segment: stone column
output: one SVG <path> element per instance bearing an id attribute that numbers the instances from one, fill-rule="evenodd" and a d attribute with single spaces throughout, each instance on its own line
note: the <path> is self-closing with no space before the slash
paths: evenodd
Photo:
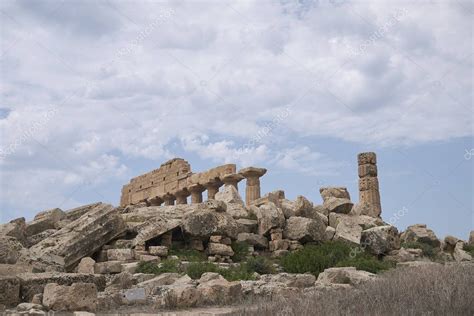
<path id="1" fill-rule="evenodd" d="M 254 201 L 260 198 L 261 196 L 260 182 L 259 178 L 264 175 L 267 171 L 266 169 L 262 168 L 249 167 L 243 169 L 238 172 L 246 178 L 246 205 L 250 205 Z"/>
<path id="2" fill-rule="evenodd" d="M 208 193 L 208 200 L 211 199 L 215 199 L 215 196 L 218 191 L 219 193 L 219 187 L 223 184 L 219 181 L 217 180 L 213 180 L 205 184 L 205 187 Z"/>
<path id="3" fill-rule="evenodd" d="M 175 200 L 176 198 L 175 196 L 168 193 L 169 194 L 164 195 L 162 198 L 164 201 L 164 205 L 167 206 L 174 205 Z"/>
<path id="4" fill-rule="evenodd" d="M 238 192 L 238 182 L 239 182 L 245 178 L 240 174 L 236 173 L 232 173 L 234 174 L 227 174 L 223 176 L 222 180 L 225 186 L 233 186 Z"/>
<path id="5" fill-rule="evenodd" d="M 189 196 L 189 192 L 185 189 L 181 191 L 180 191 L 175 194 L 176 198 L 176 204 L 179 205 L 187 204 L 187 197 Z"/>
<path id="6" fill-rule="evenodd" d="M 193 184 L 188 187 L 188 189 L 191 194 L 191 204 L 195 204 L 202 203 L 203 199 L 202 198 L 202 193 L 205 189 L 204 186 L 203 186 L 199 184 Z"/>
<path id="7" fill-rule="evenodd" d="M 377 176 L 378 174 L 377 167 L 376 154 L 372 152 L 358 154 L 358 164 L 359 186 L 359 204 L 367 206 L 366 211 L 369 214 L 362 214 L 375 217 L 379 217 L 381 213 L 381 205 L 379 189 L 379 184 Z"/>

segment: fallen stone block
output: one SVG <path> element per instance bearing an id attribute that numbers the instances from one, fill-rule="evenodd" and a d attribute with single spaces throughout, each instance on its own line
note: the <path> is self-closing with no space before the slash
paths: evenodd
<path id="1" fill-rule="evenodd" d="M 0 305 L 4 305 L 8 307 L 16 306 L 20 301 L 20 281 L 16 277 L 6 276 L 0 276 Z"/>
<path id="2" fill-rule="evenodd" d="M 107 251 L 107 256 L 108 260 L 113 261 L 129 261 L 134 259 L 134 254 L 132 249 L 110 249 L 108 250 Z"/>
<path id="3" fill-rule="evenodd" d="M 94 270 L 96 274 L 109 274 L 118 273 L 122 272 L 122 264 L 126 262 L 123 261 L 108 261 L 104 262 L 96 263 L 94 267 Z"/>
<path id="4" fill-rule="evenodd" d="M 43 305 L 49 309 L 56 311 L 95 311 L 97 308 L 97 287 L 92 283 L 75 283 L 70 286 L 60 285 L 53 283 L 49 283 L 44 287 L 43 300 Z"/>
<path id="5" fill-rule="evenodd" d="M 150 246 L 149 249 L 149 253 L 152 255 L 163 257 L 166 257 L 168 254 L 168 247 L 164 246 Z"/>
<path id="6" fill-rule="evenodd" d="M 31 302 L 35 294 L 39 294 L 43 293 L 44 288 L 47 283 L 55 283 L 61 285 L 70 285 L 81 282 L 86 283 L 94 283 L 99 291 L 103 291 L 106 286 L 106 279 L 103 275 L 91 274 L 67 273 L 49 272 L 44 273 L 22 273 L 17 276 L 20 282 L 20 296 L 22 301 L 27 302 Z"/>
<path id="7" fill-rule="evenodd" d="M 65 217 L 65 213 L 59 208 L 53 209 L 41 212 L 36 215 L 33 221 L 26 223 L 26 236 L 32 236 L 38 234 L 46 230 L 51 229 L 57 229 L 57 223 Z"/>

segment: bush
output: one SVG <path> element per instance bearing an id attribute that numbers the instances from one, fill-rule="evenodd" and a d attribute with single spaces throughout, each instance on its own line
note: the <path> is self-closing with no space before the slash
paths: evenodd
<path id="1" fill-rule="evenodd" d="M 276 273 L 276 269 L 270 261 L 264 257 L 258 256 L 260 257 L 252 257 L 247 260 L 243 265 L 245 266 L 246 270 L 252 273 L 256 272 L 260 274 L 272 274 Z"/>
<path id="2" fill-rule="evenodd" d="M 234 252 L 234 256 L 232 256 L 232 260 L 235 262 L 240 262 L 245 260 L 249 254 L 248 247 L 249 249 L 249 245 L 245 242 L 233 242 L 231 247 Z"/>
<path id="3" fill-rule="evenodd" d="M 218 272 L 219 268 L 214 264 L 209 262 L 191 262 L 186 269 L 186 274 L 193 279 L 199 279 L 202 275 L 203 274 L 207 272 Z"/>
<path id="4" fill-rule="evenodd" d="M 254 273 L 256 271 L 253 271 L 249 270 L 247 266 L 245 264 L 241 264 L 240 266 L 228 268 L 229 269 L 219 269 L 219 273 L 227 280 L 229 281 L 250 280 L 255 280 Z"/>
<path id="5" fill-rule="evenodd" d="M 340 267 L 347 267 L 349 266 L 354 267 L 359 270 L 367 271 L 373 273 L 379 273 L 377 272 L 388 270 L 395 267 L 397 265 L 393 262 L 387 261 L 381 261 L 376 258 L 366 254 L 361 254 L 361 255 L 341 261 L 335 266 Z"/>
<path id="6" fill-rule="evenodd" d="M 281 259 L 281 264 L 285 272 L 294 273 L 311 273 L 317 277 L 322 272 L 329 267 L 353 266 L 359 269 L 375 273 L 380 271 L 389 269 L 394 264 L 380 261 L 376 258 L 366 253 L 358 253 L 353 258 L 351 255 L 351 246 L 341 241 L 333 241 L 324 243 L 320 245 L 306 245 L 303 249 L 290 253 Z"/>
<path id="7" fill-rule="evenodd" d="M 401 245 L 404 248 L 408 248 L 421 249 L 424 255 L 429 258 L 431 259 L 435 259 L 439 252 L 439 250 L 428 244 L 419 242 L 406 242 Z"/>
<path id="8" fill-rule="evenodd" d="M 464 250 L 468 252 L 473 258 L 474 256 L 474 245 L 472 245 L 464 244 L 463 249 Z"/>
<path id="9" fill-rule="evenodd" d="M 175 273 L 180 273 L 180 262 L 177 260 L 167 259 L 158 264 L 150 262 L 142 262 L 144 261 L 139 262 L 136 272 L 138 273 L 155 274 L 157 275 L 168 272 Z"/>
<path id="10" fill-rule="evenodd" d="M 169 252 L 169 256 L 173 255 L 177 256 L 183 261 L 198 262 L 202 261 L 206 261 L 207 259 L 206 255 L 204 253 L 197 250 L 191 249 L 183 249 L 171 248 Z"/>

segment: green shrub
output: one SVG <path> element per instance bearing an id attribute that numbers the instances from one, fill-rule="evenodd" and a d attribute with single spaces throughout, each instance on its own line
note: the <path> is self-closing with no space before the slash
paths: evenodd
<path id="1" fill-rule="evenodd" d="M 463 250 L 467 251 L 470 255 L 474 257 L 474 245 L 472 245 L 464 244 L 463 249 Z"/>
<path id="2" fill-rule="evenodd" d="M 272 274 L 276 273 L 276 270 L 272 263 L 267 259 L 264 257 L 260 256 L 258 257 L 250 257 L 243 265 L 248 272 L 252 273 L 256 272 L 260 274 Z"/>
<path id="3" fill-rule="evenodd" d="M 233 242 L 232 244 L 232 248 L 234 252 L 234 256 L 232 256 L 232 260 L 235 262 L 240 262 L 245 260 L 249 254 L 249 249 L 248 251 L 249 245 L 245 242 Z"/>
<path id="4" fill-rule="evenodd" d="M 180 269 L 180 263 L 178 260 L 166 259 L 167 260 L 163 260 L 160 264 L 149 262 L 142 262 L 144 261 L 139 262 L 136 272 L 138 273 L 155 274 L 157 275 L 168 272 L 177 273 L 183 272 Z"/>
<path id="5" fill-rule="evenodd" d="M 282 258 L 280 262 L 285 272 L 294 273 L 311 273 L 317 276 L 326 269 L 332 267 L 353 266 L 359 269 L 375 273 L 384 270 L 391 268 L 393 264 L 389 262 L 383 262 L 372 256 L 364 252 L 357 253 L 355 256 L 352 256 L 351 246 L 341 241 L 334 241 L 324 243 L 320 245 L 306 245 L 303 249 L 290 253 Z"/>
<path id="6" fill-rule="evenodd" d="M 361 254 L 353 258 L 349 258 L 338 262 L 337 267 L 354 267 L 359 270 L 367 271 L 373 273 L 377 273 L 381 271 L 389 270 L 391 268 L 395 267 L 395 263 L 387 261 L 381 261 L 376 258 L 366 254 Z"/>
<path id="7" fill-rule="evenodd" d="M 207 272 L 218 272 L 218 268 L 215 264 L 208 262 L 193 262 L 189 264 L 189 265 L 186 269 L 186 274 L 193 279 L 199 279 L 202 275 L 203 274 Z"/>
<path id="8" fill-rule="evenodd" d="M 172 255 L 178 256 L 180 260 L 185 261 L 195 262 L 206 261 L 207 259 L 206 255 L 204 253 L 197 250 L 191 249 L 185 249 L 171 248 L 169 252 L 170 257 Z"/>
<path id="9" fill-rule="evenodd" d="M 227 280 L 229 281 L 250 280 L 255 280 L 254 273 L 254 271 L 249 270 L 247 266 L 244 264 L 239 265 L 241 266 L 231 267 L 227 269 L 222 269 L 224 268 L 219 269 L 219 273 Z"/>
<path id="10" fill-rule="evenodd" d="M 439 252 L 439 250 L 428 244 L 419 242 L 406 242 L 401 245 L 404 248 L 408 248 L 421 249 L 423 253 L 423 255 L 432 259 L 435 259 Z"/>

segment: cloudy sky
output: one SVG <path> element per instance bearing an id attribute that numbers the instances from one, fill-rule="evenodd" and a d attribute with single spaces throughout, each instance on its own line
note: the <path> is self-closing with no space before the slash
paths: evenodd
<path id="1" fill-rule="evenodd" d="M 403 230 L 408 224 L 427 223 L 441 237 L 449 233 L 465 239 L 474 226 L 473 203 L 474 130 L 473 91 L 473 6 L 471 1 L 351 1 L 339 0 L 289 1 L 111 1 L 39 1 L 3 0 L 0 7 L 1 29 L 0 175 L 1 183 L 0 223 L 22 215 L 29 219 L 38 211 L 55 207 L 65 209 L 97 201 L 118 204 L 121 186 L 132 177 L 155 168 L 168 159 L 178 156 L 189 160 L 196 172 L 224 163 L 237 163 L 238 167 L 253 165 L 270 169 L 262 181 L 264 192 L 283 188 L 291 200 L 301 194 L 320 204 L 319 187 L 333 185 L 348 186 L 354 201 L 358 200 L 356 154 L 362 151 L 376 151 L 378 155 L 383 217 Z"/>

